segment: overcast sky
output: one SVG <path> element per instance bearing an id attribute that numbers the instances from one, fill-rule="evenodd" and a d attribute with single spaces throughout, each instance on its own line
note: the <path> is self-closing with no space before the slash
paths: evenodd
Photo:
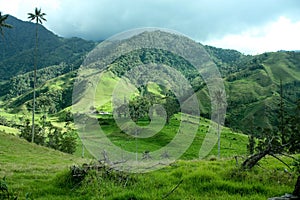
<path id="1" fill-rule="evenodd" d="M 8 0 L 0 0 L 0 11 L 6 14 L 10 14 L 22 20 L 27 20 L 27 12 L 33 12 L 35 7 L 42 8 L 43 12 L 47 13 L 47 21 L 43 24 L 49 29 L 60 36 L 69 37 L 77 36 L 85 39 L 98 40 L 105 39 L 116 34 L 134 28 L 149 27 L 159 27 L 172 29 L 180 32 L 201 43 L 224 48 L 229 48 L 238 50 L 246 54 L 255 54 L 268 51 L 287 50 L 300 50 L 300 0 Z"/>

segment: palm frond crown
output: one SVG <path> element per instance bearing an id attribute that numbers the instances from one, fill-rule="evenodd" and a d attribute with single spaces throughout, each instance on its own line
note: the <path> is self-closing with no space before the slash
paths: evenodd
<path id="1" fill-rule="evenodd" d="M 36 23 L 42 24 L 43 21 L 48 21 L 43 17 L 47 14 L 43 13 L 42 14 L 41 8 L 37 9 L 39 8 L 35 8 L 35 12 L 33 13 L 28 13 L 29 17 L 28 15 L 28 19 L 30 19 L 30 21 L 34 21 L 34 19 Z"/>
<path id="2" fill-rule="evenodd" d="M 2 27 L 11 28 L 12 28 L 12 25 L 5 23 L 5 22 L 7 19 L 9 15 L 5 14 L 7 15 L 2 15 L 1 11 L 0 13 L 0 32 L 2 36 L 4 35 Z"/>

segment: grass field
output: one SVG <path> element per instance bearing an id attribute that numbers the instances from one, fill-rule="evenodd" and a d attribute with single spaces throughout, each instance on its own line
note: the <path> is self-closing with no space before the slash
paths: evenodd
<path id="1" fill-rule="evenodd" d="M 105 133 L 108 138 L 116 145 L 128 151 L 135 152 L 136 150 L 140 153 L 146 151 L 154 151 L 159 149 L 165 146 L 178 134 L 185 134 L 185 137 L 193 137 L 193 133 L 189 132 L 189 128 L 187 128 L 182 132 L 179 131 L 181 116 L 180 114 L 177 114 L 171 119 L 169 124 L 164 126 L 161 130 L 151 137 L 137 139 L 126 133 L 122 130 L 115 124 L 114 120 L 106 119 L 100 119 L 101 128 Z M 222 157 L 231 157 L 235 155 L 247 155 L 247 148 L 248 138 L 246 135 L 234 132 L 228 128 L 224 127 L 221 134 L 221 153 L 220 151 Z M 195 122 L 200 120 L 200 125 L 196 131 L 195 136 L 191 144 L 186 151 L 180 158 L 186 160 L 195 159 L 199 158 L 199 151 L 201 146 L 210 126 L 212 125 L 208 119 L 188 116 L 185 116 L 188 120 L 187 126 L 192 126 L 197 123 Z M 217 146 L 215 145 L 209 155 L 217 155 Z M 139 126 L 144 126 L 148 124 L 148 121 L 139 121 Z M 182 138 L 181 144 L 189 141 L 190 139 Z M 157 130 L 156 124 L 153 124 L 152 129 Z M 97 133 L 96 131 L 88 134 L 96 135 Z M 138 145 L 138 149 L 136 149 L 136 145 Z M 97 127 L 92 129 L 97 130 Z"/>
<path id="2" fill-rule="evenodd" d="M 6 176 L 10 191 L 24 200 L 26 193 L 36 194 L 33 196 L 47 196 L 48 193 L 51 198 L 52 193 L 55 194 L 63 193 L 65 192 L 55 187 L 53 180 L 60 172 L 68 169 L 71 165 L 83 163 L 81 158 L 66 154 L 33 144 L 30 143 L 16 136 L 1 132 L 0 135 L 0 177 Z"/>
<path id="3" fill-rule="evenodd" d="M 237 167 L 233 155 L 246 155 L 246 147 L 247 137 L 241 134 L 231 132 L 228 128 L 224 128 L 222 135 L 221 159 L 216 159 L 216 148 L 214 148 L 209 156 L 203 160 L 198 160 L 197 155 L 203 136 L 203 132 L 208 126 L 208 120 L 201 119 L 201 124 L 195 140 L 187 151 L 182 157 L 182 159 L 157 171 L 143 174 L 125 174 L 128 178 L 126 184 L 115 177 L 107 177 L 99 172 L 90 172 L 80 184 L 75 184 L 69 181 L 69 168 L 73 165 L 80 165 L 83 163 L 89 163 L 92 159 L 81 159 L 81 145 L 78 146 L 78 151 L 73 155 L 66 154 L 33 144 L 27 142 L 16 136 L 6 133 L 0 132 L 0 177 L 6 177 L 10 192 L 21 199 L 25 199 L 26 195 L 34 199 L 156 199 L 221 199 L 235 200 L 243 199 L 264 200 L 272 196 L 278 196 L 292 191 L 295 180 L 294 174 L 283 171 L 286 168 L 276 160 L 270 158 L 264 159 L 261 163 L 260 167 L 256 167 L 250 171 L 242 171 Z M 176 128 L 176 117 L 171 121 L 169 126 L 165 127 L 162 133 L 167 133 Z M 111 126 L 106 129 L 107 135 L 111 132 L 117 132 L 117 127 Z M 146 141 L 143 145 L 148 148 Z M 240 163 L 243 158 L 239 157 Z M 156 142 L 153 139 L 151 143 Z"/>

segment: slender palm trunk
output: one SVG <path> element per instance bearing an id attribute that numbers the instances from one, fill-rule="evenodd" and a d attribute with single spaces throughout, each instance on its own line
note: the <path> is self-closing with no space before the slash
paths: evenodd
<path id="1" fill-rule="evenodd" d="M 217 118 L 218 122 L 217 128 L 218 134 L 218 157 L 220 160 L 220 115 L 218 112 L 218 118 L 217 116 L 218 120 Z"/>
<path id="2" fill-rule="evenodd" d="M 84 135 L 83 135 L 81 139 L 82 145 L 82 158 L 84 158 L 85 154 L 85 150 L 84 141 L 85 137 L 84 139 Z M 86 124 L 85 123 L 87 122 L 85 122 L 83 128 L 83 134 L 86 134 L 85 133 L 85 128 Z"/>
<path id="3" fill-rule="evenodd" d="M 6 54 L 5 54 L 7 47 L 7 46 L 4 34 L 3 33 L 2 38 L 4 46 L 2 53 L 2 58 L 4 59 Z"/>
<path id="4" fill-rule="evenodd" d="M 138 155 L 137 148 L 138 150 L 137 136 L 137 131 L 138 131 L 136 128 L 135 132 L 135 136 L 136 150 L 136 156 L 135 154 L 136 158 L 136 163 L 138 159 Z"/>
<path id="5" fill-rule="evenodd" d="M 37 63 L 37 57 L 38 41 L 38 24 L 36 24 L 35 46 L 35 50 L 34 67 L 34 75 L 33 92 L 33 99 L 32 116 L 32 142 L 31 140 L 32 144 L 34 142 L 35 128 L 35 115 L 36 99 L 36 79 Z"/>

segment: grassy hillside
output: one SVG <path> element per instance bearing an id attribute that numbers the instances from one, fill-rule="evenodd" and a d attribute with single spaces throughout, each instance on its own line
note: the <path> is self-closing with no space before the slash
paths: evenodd
<path id="1" fill-rule="evenodd" d="M 48 114 L 52 114 L 56 113 L 72 104 L 72 94 L 74 78 L 75 72 L 70 72 L 58 75 L 52 78 L 48 78 L 48 80 L 45 78 L 43 82 L 37 85 L 36 96 L 36 104 L 37 112 L 40 113 L 47 112 Z M 32 89 L 27 89 L 27 91 L 14 96 L 10 94 L 6 95 L 2 103 L 2 106 L 10 110 L 11 113 L 25 113 L 31 111 L 33 93 Z M 18 81 L 22 80 L 22 77 L 19 77 Z M 49 69 L 55 72 L 55 69 Z M 30 76 L 26 74 L 22 76 Z"/>
<path id="2" fill-rule="evenodd" d="M 182 133 L 176 133 L 179 129 L 180 121 L 180 115 L 178 114 L 173 117 L 168 125 L 164 126 L 163 129 L 153 136 L 148 138 L 135 140 L 135 138 L 130 136 L 123 131 L 117 126 L 113 120 L 101 119 L 99 121 L 101 128 L 106 134 L 109 139 L 116 145 L 126 150 L 135 152 L 136 148 L 136 142 L 138 145 L 138 152 L 144 152 L 145 150 L 152 151 L 156 150 L 163 147 L 167 144 L 174 138 L 176 134 L 184 134 Z M 247 155 L 247 147 L 248 139 L 246 135 L 234 132 L 229 129 L 224 127 L 221 134 L 221 157 L 231 157 L 235 155 Z M 185 153 L 180 158 L 186 160 L 197 159 L 199 156 L 199 151 L 205 137 L 210 126 L 211 126 L 210 121 L 204 118 L 200 118 L 200 126 L 192 143 Z M 208 156 L 217 155 L 217 144 L 212 150 Z M 199 120 L 191 117 L 187 117 L 189 123 L 198 123 L 195 121 Z M 137 123 L 141 126 L 149 123 L 146 121 L 140 121 Z M 155 130 L 155 124 L 151 127 Z"/>
<path id="3" fill-rule="evenodd" d="M 0 177 L 6 176 L 9 191 L 20 199 L 25 199 L 26 195 L 34 199 L 148 199 L 162 199 L 164 196 L 167 199 L 216 199 L 220 200 L 224 199 L 237 200 L 243 199 L 264 200 L 272 196 L 278 196 L 291 191 L 295 180 L 291 174 L 284 172 L 284 167 L 275 160 L 268 158 L 261 163 L 261 168 L 257 167 L 253 171 L 245 172 L 240 171 L 235 166 L 235 161 L 232 157 L 215 161 L 214 159 L 206 160 L 179 161 L 154 172 L 143 174 L 134 174 L 126 175 L 127 179 L 126 184 L 110 176 L 104 176 L 103 172 L 90 172 L 88 176 L 80 184 L 76 184 L 71 181 L 68 170 L 71 165 L 76 164 L 82 164 L 86 160 L 32 144 L 13 136 L 0 132 Z M 170 193 L 175 187 L 176 189 Z"/>
<path id="4" fill-rule="evenodd" d="M 68 167 L 74 164 L 78 164 L 83 163 L 83 160 L 77 157 L 69 155 L 33 144 L 19 138 L 19 137 L 0 132 L 0 177 L 6 176 L 10 191 L 17 195 L 22 199 L 25 199 L 25 194 L 28 193 L 36 194 L 33 196 L 44 196 L 53 194 L 59 195 L 61 193 L 65 193 L 65 191 L 55 186 L 55 182 L 53 180 L 57 175 L 59 173 L 68 169 Z"/>
<path id="5" fill-rule="evenodd" d="M 227 125 L 244 131 L 251 129 L 250 121 L 252 120 L 255 127 L 267 128 L 271 128 L 277 125 L 279 121 L 277 121 L 279 109 L 278 105 L 280 100 L 280 82 L 282 82 L 283 92 L 283 97 L 287 113 L 291 107 L 292 108 L 300 97 L 300 65 L 298 61 L 300 58 L 300 54 L 293 52 L 276 52 L 272 53 L 267 53 L 253 57 L 251 60 L 244 63 L 249 66 L 243 70 L 232 74 L 226 78 L 226 85 L 229 105 L 228 110 Z"/>

